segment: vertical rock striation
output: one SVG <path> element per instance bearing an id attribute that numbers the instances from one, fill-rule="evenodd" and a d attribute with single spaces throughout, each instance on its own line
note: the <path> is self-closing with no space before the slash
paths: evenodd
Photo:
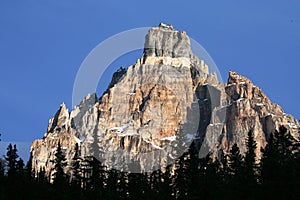
<path id="1" fill-rule="evenodd" d="M 74 147 L 75 143 L 79 144 L 81 156 L 94 156 L 110 168 L 134 172 L 149 171 L 165 166 L 178 156 L 193 139 L 199 140 L 201 145 L 200 156 L 205 156 L 210 150 L 216 154 L 221 149 L 228 151 L 233 143 L 237 143 L 243 153 L 245 149 L 245 143 L 248 131 L 252 130 L 258 145 L 258 149 L 266 145 L 269 134 L 275 131 L 281 125 L 285 125 L 291 132 L 294 137 L 299 138 L 299 125 L 296 119 L 289 115 L 284 113 L 280 106 L 273 104 L 267 96 L 247 78 L 231 71 L 227 83 L 220 83 L 215 73 L 209 73 L 208 66 L 194 55 L 191 49 L 189 37 L 184 31 L 175 31 L 171 25 L 162 24 L 158 27 L 151 28 L 146 36 L 144 52 L 141 58 L 126 69 L 121 69 L 115 73 L 107 91 L 99 99 L 95 94 L 89 95 L 75 108 L 70 113 L 63 103 L 60 108 L 51 120 L 43 139 L 34 141 L 31 146 L 32 164 L 36 172 L 44 167 L 47 173 L 51 173 L 55 151 L 59 140 L 66 154 L 69 164 L 74 154 Z"/>

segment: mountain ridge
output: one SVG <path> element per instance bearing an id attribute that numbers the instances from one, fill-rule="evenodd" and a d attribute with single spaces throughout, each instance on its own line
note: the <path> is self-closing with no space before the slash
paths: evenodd
<path id="1" fill-rule="evenodd" d="M 252 131 L 258 146 L 256 154 L 260 156 L 260 149 L 266 145 L 268 136 L 282 125 L 286 126 L 295 138 L 299 138 L 299 125 L 297 120 L 290 115 L 284 113 L 280 106 L 272 103 L 259 87 L 255 86 L 249 79 L 235 72 L 230 71 L 227 83 L 220 83 L 215 73 L 209 71 L 208 66 L 194 55 L 190 47 L 190 40 L 184 31 L 176 31 L 169 25 L 162 24 L 150 29 L 146 37 L 144 52 L 141 58 L 125 71 L 116 71 L 106 92 L 98 99 L 97 94 L 89 94 L 70 113 L 63 103 L 53 118 L 49 120 L 47 132 L 41 140 L 35 140 L 31 147 L 32 165 L 36 173 L 43 167 L 49 175 L 53 167 L 50 161 L 53 157 L 59 141 L 66 154 L 66 158 L 70 162 L 74 154 L 74 146 L 78 142 L 82 157 L 92 155 L 109 167 L 124 171 L 138 172 L 155 170 L 170 164 L 187 149 L 189 144 L 195 139 L 200 143 L 199 156 L 203 157 L 212 151 L 216 157 L 221 149 L 228 152 L 233 143 L 237 143 L 243 154 L 246 150 L 245 143 L 248 131 Z M 181 133 L 185 138 L 178 142 Z M 184 146 L 178 148 L 179 144 Z M 70 170 L 70 165 L 66 170 Z"/>

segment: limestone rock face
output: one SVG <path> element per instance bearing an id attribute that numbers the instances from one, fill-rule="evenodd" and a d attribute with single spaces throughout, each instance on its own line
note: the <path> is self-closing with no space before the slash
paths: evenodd
<path id="1" fill-rule="evenodd" d="M 200 156 L 204 156 L 210 151 L 216 155 L 221 148 L 227 152 L 233 143 L 237 143 L 243 153 L 245 149 L 245 143 L 248 131 L 252 130 L 258 145 L 258 150 L 266 145 L 269 134 L 275 131 L 281 125 L 285 125 L 295 137 L 299 137 L 299 125 L 296 119 L 285 113 L 277 104 L 273 104 L 267 96 L 247 78 L 231 71 L 227 83 L 220 83 L 214 72 L 209 73 L 208 66 L 191 52 L 189 36 L 184 32 L 175 31 L 171 25 L 160 24 L 160 26 L 150 29 L 146 37 L 144 52 L 141 58 L 127 69 L 121 69 L 115 73 L 107 90 L 100 99 L 94 94 L 88 95 L 79 105 L 69 112 L 63 103 L 53 118 L 49 120 L 49 125 L 47 131 L 42 139 L 34 141 L 31 146 L 32 164 L 37 173 L 43 166 L 47 173 L 51 173 L 53 168 L 52 161 L 59 141 L 70 164 L 73 156 L 75 143 L 79 144 L 81 157 L 93 156 L 97 158 L 105 165 L 112 168 L 134 172 L 149 171 L 165 166 L 170 163 L 183 152 L 193 139 L 201 142 Z M 66 172 L 71 168 L 69 163 Z"/>
<path id="2" fill-rule="evenodd" d="M 246 149 L 247 132 L 252 131 L 257 144 L 257 154 L 260 158 L 260 149 L 265 147 L 268 138 L 270 134 L 279 129 L 281 125 L 285 126 L 295 138 L 299 139 L 299 125 L 297 120 L 289 114 L 284 113 L 282 109 L 279 105 L 272 103 L 259 87 L 255 86 L 249 79 L 235 72 L 231 71 L 230 70 L 227 84 L 219 84 L 214 86 L 215 90 L 219 91 L 220 97 L 220 104 L 213 105 L 214 108 L 211 114 L 210 122 L 202 133 L 205 137 L 204 141 L 208 144 L 210 151 L 217 153 L 219 149 L 223 149 L 228 152 L 232 145 L 236 142 L 240 148 L 241 153 L 245 153 Z M 220 123 L 220 114 L 224 119 L 223 123 Z M 220 88 L 225 87 L 225 93 Z"/>
<path id="3" fill-rule="evenodd" d="M 164 26 L 158 26 L 160 27 L 155 27 L 149 30 L 149 34 L 146 36 L 145 43 L 144 55 L 147 57 L 151 56 L 160 57 L 166 57 L 177 58 L 184 57 L 189 58 L 192 53 L 191 52 L 190 44 L 190 40 L 186 33 L 183 31 L 180 32 Z"/>
<path id="4" fill-rule="evenodd" d="M 66 158 L 71 161 L 73 154 L 73 149 L 76 142 L 74 136 L 70 127 L 69 113 L 67 108 L 66 108 L 65 104 L 62 104 L 57 112 L 54 117 L 50 119 L 47 131 L 44 136 L 43 139 L 37 140 L 33 142 L 30 150 L 32 163 L 36 173 L 44 168 L 47 172 L 47 173 L 51 173 L 49 166 L 53 166 L 52 162 L 59 142 L 61 144 L 62 148 L 66 154 Z M 69 170 L 69 165 L 66 169 Z"/>

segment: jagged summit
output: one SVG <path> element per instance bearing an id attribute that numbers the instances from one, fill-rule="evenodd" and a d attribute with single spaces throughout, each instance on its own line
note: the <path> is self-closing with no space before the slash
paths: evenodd
<path id="1" fill-rule="evenodd" d="M 162 25 L 150 29 L 145 39 L 145 47 L 143 56 L 134 64 L 125 69 L 116 72 L 107 91 L 98 99 L 95 94 L 89 95 L 69 113 L 64 103 L 50 121 L 47 131 L 43 139 L 34 141 L 31 148 L 32 158 L 32 164 L 36 173 L 44 166 L 48 174 L 52 173 L 53 164 L 49 161 L 53 159 L 58 142 L 60 142 L 69 162 L 74 154 L 74 144 L 80 143 L 80 156 L 93 156 L 99 159 L 106 167 L 132 172 L 151 171 L 165 166 L 176 159 L 187 144 L 196 138 L 200 146 L 205 147 L 199 151 L 204 155 L 211 151 L 216 156 L 221 148 L 227 152 L 233 143 L 237 143 L 243 154 L 245 150 L 245 142 L 248 132 L 252 130 L 259 149 L 266 145 L 269 134 L 275 131 L 281 125 L 285 125 L 294 137 L 299 137 L 299 125 L 296 119 L 284 113 L 280 106 L 273 104 L 267 96 L 247 78 L 231 70 L 227 83 L 219 83 L 216 74 L 209 72 L 207 65 L 193 54 L 190 47 L 190 41 L 185 32 L 175 31 L 171 25 L 160 24 Z"/>
<path id="2" fill-rule="evenodd" d="M 162 57 L 162 56 L 175 58 L 180 57 L 184 57 L 189 58 L 192 54 L 192 52 L 190 46 L 190 40 L 186 33 L 183 31 L 178 31 L 174 29 L 173 29 L 172 25 L 167 25 L 162 23 L 157 27 L 155 27 L 151 28 L 146 36 L 145 40 L 144 51 L 145 56 L 153 56 Z"/>
<path id="3" fill-rule="evenodd" d="M 171 24 L 166 24 L 162 22 L 161 22 L 158 27 L 161 28 L 167 29 L 170 30 L 174 30 L 173 25 Z"/>

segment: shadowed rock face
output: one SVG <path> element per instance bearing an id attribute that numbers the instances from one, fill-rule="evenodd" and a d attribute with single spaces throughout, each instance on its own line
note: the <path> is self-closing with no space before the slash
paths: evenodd
<path id="1" fill-rule="evenodd" d="M 143 56 L 127 69 L 116 72 L 108 89 L 99 100 L 95 94 L 89 95 L 69 113 L 64 103 L 50 121 L 43 139 L 34 141 L 31 148 L 32 162 L 36 172 L 45 167 L 47 173 L 51 173 L 53 166 L 52 160 L 59 140 L 66 154 L 69 164 L 73 156 L 75 143 L 79 143 L 81 156 L 93 156 L 97 158 L 110 168 L 114 168 L 133 172 L 154 170 L 170 163 L 183 152 L 194 137 L 203 144 L 200 150 L 200 156 L 205 156 L 210 150 L 217 155 L 218 150 L 223 149 L 227 152 L 233 143 L 237 143 L 242 153 L 245 152 L 245 143 L 248 131 L 252 130 L 258 144 L 257 149 L 266 145 L 266 137 L 281 125 L 285 125 L 296 138 L 299 133 L 299 125 L 296 119 L 289 115 L 284 113 L 278 105 L 271 102 L 261 90 L 245 77 L 231 71 L 227 83 L 219 83 L 214 73 L 209 74 L 207 65 L 193 54 L 190 47 L 190 41 L 185 32 L 176 31 L 170 26 L 162 25 L 150 29 L 146 37 Z M 67 166 L 66 171 L 70 171 Z"/>

